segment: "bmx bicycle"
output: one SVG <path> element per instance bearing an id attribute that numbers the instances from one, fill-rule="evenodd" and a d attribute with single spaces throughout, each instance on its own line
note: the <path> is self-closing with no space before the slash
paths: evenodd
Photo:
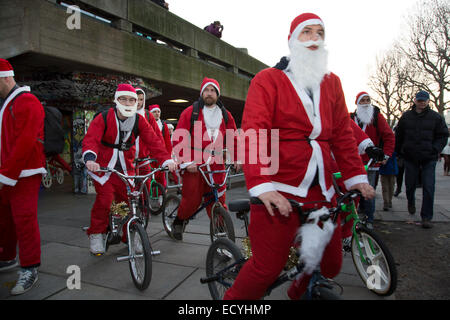
<path id="1" fill-rule="evenodd" d="M 344 253 L 351 253 L 353 262 L 358 274 L 368 289 L 380 296 L 389 296 L 393 294 L 396 289 L 397 283 L 397 272 L 394 259 L 388 248 L 379 235 L 374 231 L 366 227 L 361 221 L 357 212 L 355 200 L 342 205 L 342 213 L 349 213 L 343 220 L 343 224 L 350 223 L 353 219 L 352 231 L 352 235 L 349 241 L 344 241 L 343 246 Z M 333 175 L 333 184 L 338 196 L 344 196 L 336 181 L 342 178 L 341 172 Z M 373 163 L 370 160 L 367 168 Z"/>
<path id="2" fill-rule="evenodd" d="M 132 279 L 136 287 L 142 291 L 148 288 L 152 277 L 152 257 L 160 255 L 161 251 L 153 251 L 147 234 L 144 227 L 144 217 L 141 209 L 144 205 L 143 191 L 147 181 L 157 172 L 168 170 L 161 168 L 156 169 L 146 175 L 140 176 L 139 175 L 131 176 L 125 175 L 112 168 L 102 168 L 97 172 L 109 173 L 116 174 L 124 183 L 126 187 L 128 199 L 128 203 L 119 204 L 120 209 L 110 213 L 109 218 L 109 224 L 105 240 L 105 253 L 110 246 L 120 244 L 123 238 L 123 233 L 126 232 L 128 255 L 116 258 L 118 262 L 123 262 L 128 261 Z M 88 229 L 84 228 L 85 232 Z"/>
<path id="3" fill-rule="evenodd" d="M 232 285 L 242 267 L 251 256 L 251 250 L 250 243 L 248 239 L 248 216 L 251 204 L 258 205 L 263 205 L 261 201 L 255 197 L 250 200 L 240 200 L 231 202 L 229 205 L 232 212 L 236 212 L 238 219 L 244 220 L 247 234 L 247 238 L 243 239 L 243 251 L 234 243 L 226 239 L 219 239 L 212 244 L 208 250 L 206 262 L 206 277 L 199 280 L 203 284 L 207 284 L 211 295 L 214 300 L 221 300 L 226 292 Z M 312 221 L 317 224 L 320 220 L 321 223 L 331 222 L 336 225 L 339 214 L 342 213 L 343 205 L 362 195 L 357 191 L 352 191 L 338 198 L 337 202 L 337 206 L 330 209 L 323 208 L 319 210 L 315 209 L 307 211 L 302 210 L 303 204 L 293 200 L 289 200 L 294 210 L 300 216 L 301 226 Z M 325 278 L 321 273 L 320 264 L 315 266 L 310 282 L 309 282 L 305 296 L 306 300 L 339 300 L 343 292 L 343 288 L 333 280 Z M 296 243 L 293 247 L 283 272 L 277 279 L 268 289 L 265 296 L 269 296 L 274 290 L 289 281 L 293 280 L 303 273 L 305 269 L 305 260 L 294 247 L 301 248 L 301 242 L 307 240 L 303 238 L 300 243 Z M 340 293 L 337 294 L 336 287 L 340 287 Z"/>
<path id="4" fill-rule="evenodd" d="M 213 204 L 211 211 L 210 228 L 210 233 L 211 241 L 213 242 L 218 239 L 226 237 L 233 242 L 235 241 L 235 235 L 234 226 L 230 215 L 219 200 L 219 189 L 223 187 L 227 182 L 231 167 L 231 165 L 227 165 L 225 170 L 219 170 L 211 171 L 209 165 L 209 160 L 204 164 L 199 166 L 198 169 L 207 184 L 211 188 L 211 192 L 204 195 L 204 200 L 202 204 L 189 220 L 193 220 L 202 210 Z M 162 216 L 163 225 L 165 230 L 170 237 L 173 238 L 173 223 L 177 215 L 178 208 L 181 201 L 178 195 L 172 194 L 167 197 Z M 219 184 L 214 181 L 213 174 L 225 173 L 225 177 L 222 183 Z M 183 227 L 183 232 L 187 225 L 187 221 Z"/>

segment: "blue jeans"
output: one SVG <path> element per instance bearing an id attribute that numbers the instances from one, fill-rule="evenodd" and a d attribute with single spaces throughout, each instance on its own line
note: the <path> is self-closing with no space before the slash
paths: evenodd
<path id="1" fill-rule="evenodd" d="M 405 177 L 406 193 L 408 201 L 408 204 L 415 205 L 415 195 L 417 183 L 419 179 L 420 170 L 421 168 L 421 176 L 423 192 L 423 197 L 421 213 L 422 220 L 427 221 L 431 221 L 433 217 L 434 198 L 435 188 L 435 174 L 437 161 L 430 161 L 422 163 L 416 163 L 406 160 L 405 161 Z"/>
<path id="2" fill-rule="evenodd" d="M 367 222 L 372 223 L 373 223 L 374 219 L 375 205 L 375 198 L 371 200 L 369 200 L 361 199 L 360 204 L 366 217 L 367 217 Z M 378 177 L 378 171 L 370 170 L 368 172 L 368 176 L 369 184 L 376 189 Z"/>

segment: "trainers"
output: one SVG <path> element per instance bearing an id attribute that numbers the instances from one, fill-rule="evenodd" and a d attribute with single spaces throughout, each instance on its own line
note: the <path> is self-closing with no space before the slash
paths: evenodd
<path id="1" fill-rule="evenodd" d="M 11 291 L 11 295 L 19 295 L 23 294 L 31 289 L 33 286 L 38 280 L 38 273 L 37 268 L 32 268 L 30 269 L 22 269 L 18 272 L 19 276 L 19 278 L 15 286 Z"/>
<path id="2" fill-rule="evenodd" d="M 173 232 L 172 232 L 174 239 L 179 240 L 177 241 L 182 241 L 183 239 L 183 229 L 184 229 L 182 224 L 174 224 L 172 227 Z"/>
<path id="3" fill-rule="evenodd" d="M 401 190 L 396 190 L 394 194 L 394 197 L 398 197 L 401 193 Z"/>
<path id="4" fill-rule="evenodd" d="M 416 213 L 416 209 L 414 204 L 408 204 L 408 212 L 412 215 L 414 215 Z"/>
<path id="5" fill-rule="evenodd" d="M 18 266 L 19 264 L 17 259 L 13 259 L 15 260 L 7 261 L 0 261 L 0 272 L 8 271 L 9 270 L 14 268 Z"/>
<path id="6" fill-rule="evenodd" d="M 367 221 L 365 225 L 367 229 L 372 230 L 374 229 L 373 224 L 374 223 L 368 222 Z"/>
<path id="7" fill-rule="evenodd" d="M 431 229 L 433 227 L 431 223 L 431 221 L 429 221 L 423 220 L 421 226 L 423 227 L 421 228 L 427 229 Z"/>
<path id="8" fill-rule="evenodd" d="M 101 255 L 105 253 L 105 247 L 104 238 L 103 234 L 93 234 L 89 236 L 90 242 L 90 252 L 95 255 Z"/>

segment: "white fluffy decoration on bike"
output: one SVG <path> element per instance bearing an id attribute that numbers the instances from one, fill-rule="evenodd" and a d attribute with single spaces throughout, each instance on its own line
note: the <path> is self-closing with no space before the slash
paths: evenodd
<path id="1" fill-rule="evenodd" d="M 305 265 L 304 272 L 309 275 L 315 271 L 321 262 L 324 251 L 331 239 L 334 233 L 335 227 L 331 219 L 323 223 L 323 228 L 320 228 L 318 224 L 320 217 L 329 213 L 327 207 L 310 213 L 308 220 L 314 220 L 314 223 L 306 223 L 300 227 L 297 233 L 297 240 L 302 242 L 299 249 L 300 259 Z"/>

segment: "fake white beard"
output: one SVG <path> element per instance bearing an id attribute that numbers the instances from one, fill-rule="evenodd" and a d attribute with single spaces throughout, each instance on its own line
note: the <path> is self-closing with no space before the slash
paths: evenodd
<path id="1" fill-rule="evenodd" d="M 291 52 L 289 66 L 289 71 L 293 74 L 296 81 L 301 87 L 312 89 L 317 88 L 321 83 L 325 75 L 329 73 L 328 66 L 328 51 L 325 47 L 323 40 L 315 42 L 311 41 L 307 42 L 293 41 L 289 46 Z M 312 45 L 316 45 L 319 47 L 316 51 L 306 48 Z"/>
<path id="2" fill-rule="evenodd" d="M 301 226 L 297 233 L 297 240 L 301 240 L 300 252 L 299 252 L 301 260 L 305 265 L 304 272 L 309 275 L 313 273 L 318 267 L 322 259 L 323 254 L 333 235 L 335 227 L 331 219 L 325 222 L 322 229 L 317 225 L 321 216 L 328 213 L 328 209 L 324 208 L 310 213 L 309 219 L 313 219 L 314 223 L 307 223 Z"/>
<path id="3" fill-rule="evenodd" d="M 371 124 L 373 120 L 374 113 L 374 109 L 373 105 L 369 104 L 367 105 L 358 105 L 356 113 L 357 115 L 358 121 L 359 121 L 363 124 Z"/>
<path id="4" fill-rule="evenodd" d="M 124 117 L 131 118 L 132 118 L 136 115 L 137 111 L 137 101 L 135 105 L 131 106 L 127 106 L 123 105 L 117 100 L 115 101 L 116 107 Z"/>

